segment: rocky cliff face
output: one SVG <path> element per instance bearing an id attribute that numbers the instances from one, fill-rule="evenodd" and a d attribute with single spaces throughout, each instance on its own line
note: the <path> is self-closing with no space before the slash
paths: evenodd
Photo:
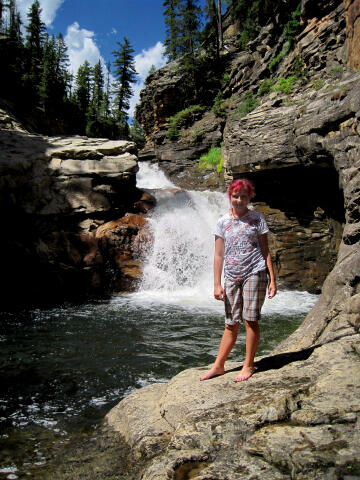
<path id="1" fill-rule="evenodd" d="M 319 301 L 299 329 L 276 349 L 270 356 L 257 359 L 257 373 L 246 382 L 234 384 L 232 380 L 241 365 L 228 363 L 226 375 L 199 383 L 202 367 L 182 372 L 165 385 L 152 385 L 129 396 L 108 414 L 107 423 L 121 434 L 131 448 L 142 470 L 137 478 L 153 480 L 197 478 L 205 480 L 234 479 L 352 479 L 360 476 L 360 400 L 360 242 L 360 74 L 351 70 L 359 61 L 359 42 L 355 46 L 359 25 L 359 2 L 312 2 L 303 0 L 302 5 L 304 27 L 297 40 L 296 49 L 279 64 L 278 73 L 285 78 L 292 72 L 298 55 L 307 71 L 305 82 L 294 88 L 291 95 L 278 92 L 259 98 L 259 106 L 243 118 L 236 113 L 242 102 L 241 94 L 247 89 L 257 92 L 259 79 L 266 75 L 268 63 L 282 50 L 282 44 L 271 45 L 271 26 L 267 27 L 246 51 L 232 56 L 231 80 L 227 88 L 233 92 L 223 132 L 226 182 L 245 174 L 256 182 L 258 207 L 266 214 L 272 229 L 272 248 L 280 277 L 284 282 L 310 289 L 321 284 L 328 272 Z M 170 147 L 168 141 L 153 143 L 154 154 L 161 163 L 163 151 Z M 155 137 L 149 127 L 148 138 L 151 143 Z"/>
<path id="2" fill-rule="evenodd" d="M 4 233 L 1 238 L 1 250 L 3 254 L 2 271 L 5 282 L 2 301 L 10 307 L 30 302 L 59 301 L 69 298 L 78 299 L 85 295 L 132 289 L 141 274 L 139 260 L 139 248 L 130 248 L 140 230 L 144 228 L 145 221 L 139 216 L 153 205 L 154 199 L 136 188 L 136 173 L 138 169 L 135 145 L 130 142 L 100 139 L 92 140 L 78 137 L 64 138 L 51 138 L 30 134 L 18 128 L 16 122 L 4 113 L 1 121 L 7 128 L 0 131 L 1 156 L 0 163 L 1 174 L 0 187 L 2 199 L 1 210 Z M 122 219 L 127 212 L 134 214 Z M 115 256 L 113 250 L 114 244 L 117 248 Z M 118 220 L 113 224 L 108 222 Z"/>
<path id="3" fill-rule="evenodd" d="M 176 72 L 176 65 L 170 64 L 154 74 L 148 87 L 143 91 L 138 116 L 144 127 L 148 142 L 139 157 L 157 161 L 176 184 L 189 188 L 223 188 L 233 179 L 245 175 L 254 181 L 257 193 L 256 200 L 268 217 L 272 233 L 271 246 L 280 285 L 319 293 L 326 276 L 334 267 L 345 221 L 343 184 L 340 165 L 352 160 L 357 151 L 358 92 L 359 74 L 349 71 L 360 59 L 359 51 L 354 42 L 358 31 L 358 1 L 344 3 L 336 0 L 329 2 L 302 2 L 302 14 L 303 28 L 296 40 L 295 48 L 280 60 L 274 73 L 270 75 L 270 65 L 286 46 L 286 37 L 276 37 L 277 25 L 269 24 L 262 31 L 257 39 L 248 45 L 248 50 L 239 52 L 232 47 L 220 62 L 229 79 L 222 86 L 226 115 L 218 118 L 210 109 L 194 117 L 192 125 L 183 125 L 181 138 L 176 141 L 167 139 L 168 124 L 165 119 L 182 109 L 181 79 Z M 209 171 L 205 175 L 198 170 L 199 156 L 222 141 L 225 166 L 224 179 Z M 288 92 L 277 91 L 260 96 L 260 88 L 264 80 L 297 78 Z M 244 92 L 250 93 L 258 104 L 257 108 L 244 116 Z M 227 26 L 228 44 L 233 45 L 237 38 L 235 27 Z"/>

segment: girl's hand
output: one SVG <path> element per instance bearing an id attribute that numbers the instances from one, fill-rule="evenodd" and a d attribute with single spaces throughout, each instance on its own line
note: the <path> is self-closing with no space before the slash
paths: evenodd
<path id="1" fill-rule="evenodd" d="M 275 282 L 271 282 L 268 289 L 268 298 L 270 299 L 274 297 L 276 295 L 277 291 L 277 287 Z"/>
<path id="2" fill-rule="evenodd" d="M 215 299 L 222 301 L 224 301 L 225 297 L 225 293 L 221 285 L 214 287 L 214 295 Z"/>

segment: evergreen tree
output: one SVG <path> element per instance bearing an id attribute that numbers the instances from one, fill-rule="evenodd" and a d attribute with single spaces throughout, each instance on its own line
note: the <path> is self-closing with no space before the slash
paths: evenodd
<path id="1" fill-rule="evenodd" d="M 181 10 L 182 0 L 166 0 L 163 2 L 163 6 L 166 7 L 163 13 L 165 18 L 166 30 L 166 36 L 164 43 L 165 47 L 165 53 L 170 61 L 176 60 L 181 54 L 180 42 L 181 32 Z"/>
<path id="2" fill-rule="evenodd" d="M 15 0 L 10 0 L 8 5 L 9 11 L 9 27 L 7 32 L 7 36 L 8 36 L 10 40 L 19 44 L 22 44 L 21 25 L 21 20 L 20 15 L 17 9 L 16 2 Z"/>
<path id="3" fill-rule="evenodd" d="M 100 118 L 101 112 L 101 107 L 103 103 L 104 95 L 104 79 L 101 62 L 100 63 L 100 59 L 97 64 L 93 67 L 92 72 L 92 99 L 91 101 L 95 116 L 97 120 Z"/>
<path id="4" fill-rule="evenodd" d="M 3 25 L 5 37 L 1 43 L 2 47 L 0 54 L 0 59 L 2 67 L 0 78 L 1 91 L 6 92 L 6 96 L 13 101 L 16 98 L 22 99 L 22 77 L 24 69 L 24 64 L 23 60 L 24 56 L 24 51 L 21 30 L 21 21 L 15 0 L 9 0 L 8 4 L 2 3 L 2 8 L 7 7 L 8 11 L 8 26 Z"/>
<path id="5" fill-rule="evenodd" d="M 56 81 L 56 52 L 55 41 L 52 35 L 45 44 L 43 48 L 43 61 L 42 59 L 43 66 L 40 84 L 39 87 L 39 95 L 40 105 L 45 116 L 49 116 L 53 113 L 52 110 L 52 101 L 54 97 Z"/>
<path id="6" fill-rule="evenodd" d="M 25 67 L 26 71 L 24 78 L 25 87 L 27 91 L 27 95 L 30 105 L 37 106 L 39 101 L 39 86 L 41 81 L 43 66 L 43 62 L 44 46 L 47 40 L 47 37 L 45 25 L 41 20 L 41 9 L 39 0 L 35 0 L 31 6 L 28 13 L 28 25 L 26 26 L 25 59 Z"/>
<path id="7" fill-rule="evenodd" d="M 75 79 L 75 83 L 74 102 L 77 107 L 78 111 L 79 118 L 78 125 L 79 133 L 85 134 L 86 130 L 87 116 L 89 110 L 91 95 L 91 68 L 89 63 L 86 59 L 85 61 L 78 69 Z"/>
<path id="8" fill-rule="evenodd" d="M 181 24 L 182 26 L 182 35 L 180 38 L 180 45 L 181 53 L 186 54 L 193 55 L 195 51 L 199 44 L 200 36 L 200 20 L 201 10 L 198 4 L 197 0 L 185 0 L 182 10 L 182 20 Z"/>
<path id="9" fill-rule="evenodd" d="M 209 20 L 204 29 L 202 33 L 203 44 L 207 51 L 211 56 L 219 57 L 220 46 L 219 45 L 218 30 L 217 9 L 216 5 L 215 0 L 207 0 L 206 4 L 205 11 L 206 16 Z"/>
<path id="10" fill-rule="evenodd" d="M 138 122 L 135 118 L 130 128 L 130 137 L 132 141 L 136 143 L 136 144 L 139 149 L 143 148 L 146 142 L 144 132 L 139 122 Z"/>
<path id="11" fill-rule="evenodd" d="M 68 87 L 68 61 L 67 48 L 61 34 L 55 39 L 52 35 L 44 45 L 42 77 L 39 88 L 40 105 L 45 115 L 44 124 L 47 125 L 56 119 L 59 125 L 60 120 L 63 125 L 66 120 L 68 99 L 67 95 Z"/>
<path id="12" fill-rule="evenodd" d="M 112 52 L 115 57 L 114 64 L 115 69 L 114 74 L 116 81 L 114 85 L 114 92 L 115 96 L 114 105 L 114 113 L 116 121 L 119 127 L 119 132 L 121 136 L 127 137 L 129 132 L 127 123 L 128 117 L 127 111 L 128 111 L 130 105 L 129 101 L 133 93 L 131 86 L 131 84 L 136 82 L 136 73 L 133 56 L 134 51 L 128 39 L 125 36 L 123 43 L 117 42 L 119 49 Z"/>
<path id="13" fill-rule="evenodd" d="M 183 5 L 182 20 L 182 36 L 180 40 L 182 55 L 180 58 L 180 71 L 184 78 L 184 89 L 187 90 L 186 97 L 191 99 L 190 103 L 197 103 L 199 96 L 199 86 L 203 78 L 201 74 L 203 60 L 200 56 L 196 55 L 196 49 L 199 45 L 200 37 L 200 15 L 201 11 L 197 4 L 197 0 L 186 0 Z"/>
<path id="14" fill-rule="evenodd" d="M 101 118 L 106 119 L 110 117 L 110 83 L 111 67 L 111 63 L 112 62 L 108 61 L 106 71 L 106 76 L 105 89 L 103 97 L 103 99 L 100 110 Z"/>
<path id="15" fill-rule="evenodd" d="M 97 137 L 101 136 L 102 129 L 101 118 L 101 108 L 103 103 L 104 91 L 104 81 L 101 63 L 100 59 L 96 65 L 92 68 L 91 73 L 91 99 L 87 116 L 86 135 L 90 137 Z"/>

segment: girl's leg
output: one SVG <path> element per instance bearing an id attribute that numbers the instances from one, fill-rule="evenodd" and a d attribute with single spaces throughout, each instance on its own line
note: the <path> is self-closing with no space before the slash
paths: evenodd
<path id="1" fill-rule="evenodd" d="M 254 363 L 254 358 L 257 351 L 258 346 L 260 338 L 260 329 L 258 321 L 245 321 L 246 331 L 246 355 L 242 370 L 238 376 L 233 380 L 236 382 L 244 381 L 251 377 L 255 370 Z"/>
<path id="2" fill-rule="evenodd" d="M 200 378 L 201 381 L 206 380 L 218 375 L 224 375 L 225 371 L 224 365 L 236 341 L 239 327 L 239 322 L 234 325 L 230 325 L 226 324 L 224 332 L 221 340 L 217 357 L 215 362 L 213 366 L 205 375 Z"/>

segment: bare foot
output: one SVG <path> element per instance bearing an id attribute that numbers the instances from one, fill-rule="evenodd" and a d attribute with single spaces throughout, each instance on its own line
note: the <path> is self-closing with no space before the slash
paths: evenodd
<path id="1" fill-rule="evenodd" d="M 225 372 L 224 368 L 217 367 L 213 366 L 204 376 L 200 377 L 200 381 L 202 381 L 207 380 L 216 376 L 223 375 Z"/>
<path id="2" fill-rule="evenodd" d="M 256 369 L 255 367 L 243 367 L 240 373 L 234 380 L 234 382 L 239 382 L 248 380 L 254 373 Z"/>

